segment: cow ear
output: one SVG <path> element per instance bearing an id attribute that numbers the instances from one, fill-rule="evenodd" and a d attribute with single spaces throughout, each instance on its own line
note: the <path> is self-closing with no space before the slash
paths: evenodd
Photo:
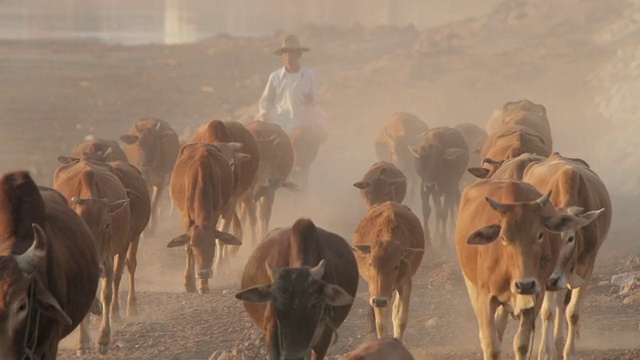
<path id="1" fill-rule="evenodd" d="M 243 153 L 234 153 L 233 155 L 233 159 L 235 164 L 240 164 L 247 161 L 251 159 L 251 155 Z"/>
<path id="2" fill-rule="evenodd" d="M 353 186 L 359 189 L 363 190 L 370 187 L 371 185 L 371 183 L 366 181 L 361 181 L 353 184 Z"/>
<path id="3" fill-rule="evenodd" d="M 575 229 L 582 226 L 582 219 L 576 216 L 569 214 L 561 214 L 549 217 L 543 220 L 543 224 L 546 229 L 552 232 L 556 233 L 560 233 L 571 229 Z"/>
<path id="4" fill-rule="evenodd" d="M 237 151 L 241 149 L 243 145 L 242 143 L 238 142 L 230 142 L 228 143 L 227 144 L 228 148 L 233 151 Z"/>
<path id="5" fill-rule="evenodd" d="M 282 185 L 282 187 L 288 190 L 293 191 L 298 191 L 299 189 L 298 185 L 290 181 L 285 181 Z"/>
<path id="6" fill-rule="evenodd" d="M 601 209 L 592 211 L 582 214 L 578 216 L 581 220 L 581 226 L 585 226 L 589 224 L 590 223 L 602 213 L 605 209 L 603 208 Z"/>
<path id="7" fill-rule="evenodd" d="M 336 285 L 330 284 L 326 284 L 323 288 L 323 295 L 324 301 L 328 304 L 332 306 L 340 306 L 349 305 L 353 303 L 354 298 L 350 295 L 343 289 Z"/>
<path id="8" fill-rule="evenodd" d="M 481 228 L 473 232 L 467 239 L 467 244 L 476 245 L 485 245 L 491 243 L 497 239 L 501 229 L 501 226 L 497 224 L 493 224 Z"/>
<path id="9" fill-rule="evenodd" d="M 420 156 L 419 151 L 419 149 L 410 145 L 408 145 L 408 147 L 411 153 L 417 158 L 421 157 Z"/>
<path id="10" fill-rule="evenodd" d="M 215 230 L 214 231 L 214 232 L 216 239 L 225 245 L 233 245 L 237 246 L 242 245 L 242 241 L 237 237 L 229 233 L 221 231 Z"/>
<path id="11" fill-rule="evenodd" d="M 108 208 L 110 213 L 113 214 L 117 212 L 122 209 L 125 205 L 129 203 L 130 199 L 122 199 L 124 200 L 120 200 L 113 202 L 107 203 Z"/>
<path id="12" fill-rule="evenodd" d="M 74 162 L 79 160 L 78 158 L 67 156 L 58 156 L 57 159 L 57 161 L 64 165 L 67 165 Z"/>
<path id="13" fill-rule="evenodd" d="M 270 289 L 270 285 L 259 285 L 261 286 L 256 286 L 246 289 L 235 294 L 235 297 L 240 300 L 255 303 L 265 303 L 270 301 L 271 299 Z"/>
<path id="14" fill-rule="evenodd" d="M 190 236 L 186 234 L 183 234 L 176 237 L 170 241 L 167 245 L 168 248 L 172 248 L 182 246 L 187 244 L 190 240 Z"/>
<path id="15" fill-rule="evenodd" d="M 476 177 L 480 179 L 486 179 L 490 172 L 490 170 L 482 167 L 471 167 L 473 168 L 468 168 L 467 171 Z"/>
<path id="16" fill-rule="evenodd" d="M 72 325 L 72 321 L 66 313 L 62 309 L 59 303 L 54 297 L 43 285 L 39 279 L 35 276 L 33 286 L 36 286 L 36 293 L 35 295 L 37 304 L 42 314 L 55 319 L 67 326 Z"/>
<path id="17" fill-rule="evenodd" d="M 120 135 L 120 139 L 123 143 L 131 145 L 135 144 L 139 139 L 140 138 L 136 135 L 130 134 Z"/>
<path id="18" fill-rule="evenodd" d="M 355 253 L 365 254 L 365 255 L 370 253 L 371 251 L 371 246 L 369 245 L 355 245 L 352 247 L 352 251 Z"/>
<path id="19" fill-rule="evenodd" d="M 464 154 L 465 152 L 465 150 L 458 148 L 450 148 L 446 150 L 444 154 L 444 158 L 450 160 L 454 159 Z"/>
<path id="20" fill-rule="evenodd" d="M 574 289 L 578 288 L 582 286 L 586 283 L 586 280 L 579 275 L 575 273 L 571 273 L 567 278 L 567 287 L 570 289 Z"/>
<path id="21" fill-rule="evenodd" d="M 410 261 L 413 255 L 416 254 L 423 254 L 425 250 L 424 249 L 412 248 L 404 248 L 403 251 L 403 260 Z"/>
<path id="22" fill-rule="evenodd" d="M 174 136 L 176 134 L 172 131 L 164 131 L 161 136 L 163 141 L 167 140 Z M 159 122 L 158 124 L 160 124 Z"/>

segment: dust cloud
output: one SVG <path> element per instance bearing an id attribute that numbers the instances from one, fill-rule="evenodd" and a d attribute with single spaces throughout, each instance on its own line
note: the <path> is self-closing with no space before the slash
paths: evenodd
<path id="1" fill-rule="evenodd" d="M 583 337 L 578 352 L 586 359 L 602 359 L 602 353 L 590 349 L 638 349 L 638 302 L 623 306 L 607 286 L 596 285 L 619 271 L 635 269 L 629 255 L 640 253 L 638 206 L 640 202 L 640 129 L 638 99 L 640 92 L 640 28 L 636 22 L 640 7 L 636 0 L 539 2 L 523 0 L 487 1 L 323 1 L 291 2 L 282 0 L 197 2 L 179 1 L 41 1 L 4 1 L 0 8 L 0 97 L 0 170 L 4 172 L 20 168 L 29 170 L 41 185 L 51 185 L 57 155 L 64 155 L 87 136 L 116 139 L 139 117 L 156 117 L 167 121 L 186 139 L 196 126 L 213 119 L 245 121 L 252 118 L 269 73 L 282 65 L 272 53 L 286 33 L 295 33 L 310 50 L 301 62 L 315 70 L 320 89 L 321 105 L 329 117 L 329 138 L 311 169 L 309 191 L 304 194 L 278 190 L 271 227 L 288 227 L 299 217 L 311 217 L 316 224 L 349 239 L 366 207 L 353 185 L 376 160 L 373 145 L 376 129 L 387 116 L 399 110 L 414 113 L 431 126 L 452 126 L 466 121 L 484 127 L 493 110 L 512 100 L 528 99 L 547 107 L 556 152 L 586 160 L 606 183 L 614 201 L 614 224 L 599 256 L 594 283 L 583 318 Z M 214 290 L 209 299 L 182 294 L 183 249 L 165 249 L 165 243 L 182 232 L 179 215 L 168 216 L 169 200 L 164 198 L 161 235 L 141 241 L 137 278 L 143 316 L 114 326 L 115 347 L 105 359 L 143 359 L 177 354 L 175 358 L 206 359 L 214 350 L 260 348 L 259 335 L 231 294 L 238 288 L 240 272 L 252 249 L 245 245 L 225 273 L 212 279 Z M 475 321 L 451 246 L 426 255 L 414 286 L 406 343 L 419 359 L 475 358 L 480 352 Z M 367 337 L 366 285 L 363 281 L 351 315 L 341 329 L 341 339 L 332 350 L 332 357 L 351 349 Z M 72 359 L 73 340 L 66 339 L 62 359 Z M 216 313 L 207 320 L 197 315 L 203 308 Z M 419 214 L 419 198 L 406 201 Z M 501 348 L 510 356 L 510 339 Z"/>

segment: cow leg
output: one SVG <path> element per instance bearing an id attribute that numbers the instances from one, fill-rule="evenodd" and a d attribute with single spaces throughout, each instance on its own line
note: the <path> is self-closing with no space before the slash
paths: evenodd
<path id="1" fill-rule="evenodd" d="M 429 220 L 431 213 L 431 209 L 430 205 L 429 200 L 431 193 L 430 191 L 426 190 L 424 184 L 421 187 L 422 212 L 423 214 L 423 229 L 425 240 L 425 248 L 431 248 L 432 244 L 431 243 L 431 237 L 429 229 Z"/>
<path id="2" fill-rule="evenodd" d="M 571 298 L 566 310 L 566 318 L 568 325 L 567 340 L 563 352 L 563 356 L 565 360 L 572 360 L 576 358 L 575 353 L 575 342 L 579 335 L 579 325 L 578 323 L 580 315 L 580 309 L 586 288 L 586 285 L 571 290 Z M 587 285 L 589 282 L 591 277 L 591 273 L 588 273 L 584 278 Z"/>
<path id="3" fill-rule="evenodd" d="M 250 189 L 245 195 L 241 204 L 242 206 L 241 212 L 243 221 L 248 220 L 250 230 L 251 234 L 251 240 L 252 246 L 256 244 L 258 240 L 256 233 L 257 218 L 256 213 L 256 203 L 253 198 L 253 196 L 249 195 Z"/>
<path id="4" fill-rule="evenodd" d="M 135 274 L 137 266 L 137 252 L 140 240 L 139 237 L 134 237 L 129 245 L 126 257 L 126 263 L 128 271 L 129 277 L 129 290 L 127 300 L 127 317 L 137 316 L 136 302 L 137 302 L 135 291 Z"/>
<path id="5" fill-rule="evenodd" d="M 557 351 L 554 342 L 554 330 L 551 326 L 552 323 L 558 324 L 558 308 L 563 307 L 565 291 L 560 290 L 552 292 L 549 291 L 545 292 L 544 298 L 541 310 L 541 318 L 542 322 L 541 335 L 541 339 L 538 356 L 538 360 L 549 360 L 556 359 Z"/>
<path id="6" fill-rule="evenodd" d="M 442 194 L 439 190 L 435 190 L 433 196 L 432 196 L 434 204 L 435 210 L 435 233 L 441 244 L 446 244 L 446 237 L 444 229 L 446 222 L 446 217 L 444 216 L 442 200 Z"/>
<path id="7" fill-rule="evenodd" d="M 272 211 L 275 199 L 275 189 L 269 189 L 261 200 L 262 207 L 261 210 L 261 237 L 263 237 L 268 233 L 270 219 L 272 215 Z"/>
<path id="8" fill-rule="evenodd" d="M 89 315 L 88 313 L 79 325 L 79 339 L 78 348 L 76 352 L 77 356 L 84 356 L 90 348 L 91 339 L 88 332 L 89 322 Z"/>
<path id="9" fill-rule="evenodd" d="M 110 325 L 111 307 L 113 292 L 112 286 L 113 280 L 113 260 L 111 256 L 107 256 L 104 266 L 104 276 L 102 280 L 101 298 L 102 306 L 102 318 L 99 331 L 98 344 L 98 352 L 103 355 L 107 353 L 110 340 L 110 334 L 111 330 Z"/>
<path id="10" fill-rule="evenodd" d="M 126 252 L 125 253 L 117 254 L 114 258 L 114 268 L 113 289 L 112 314 L 112 318 L 115 322 L 120 321 L 119 304 L 119 288 L 124 269 Z"/>
<path id="11" fill-rule="evenodd" d="M 184 276 L 185 278 L 185 288 L 187 293 L 192 293 L 196 291 L 195 278 L 194 266 L 193 255 L 193 251 L 190 244 L 185 245 L 186 261 L 186 267 Z"/>
<path id="12" fill-rule="evenodd" d="M 517 360 L 522 360 L 526 359 L 530 348 L 531 336 L 534 330 L 536 317 L 536 308 L 530 308 L 522 311 L 520 315 L 520 325 L 513 342 L 514 352 Z"/>
<path id="13" fill-rule="evenodd" d="M 555 349 L 560 358 L 566 342 L 566 321 L 565 302 L 566 296 L 572 296 L 573 294 L 571 290 L 567 289 L 563 291 L 564 295 L 557 299 L 557 313 L 555 321 L 554 333 Z"/>
<path id="14" fill-rule="evenodd" d="M 397 292 L 398 294 L 394 302 L 393 309 L 393 315 L 394 337 L 398 339 L 402 340 L 404 332 L 406 328 L 408 316 L 409 305 L 412 288 L 412 282 L 410 277 L 407 277 L 403 283 L 398 287 Z"/>
<path id="15" fill-rule="evenodd" d="M 376 331 L 378 338 L 384 338 L 386 335 L 386 328 L 385 324 L 388 316 L 388 307 L 374 307 L 374 314 L 376 329 Z"/>
<path id="16" fill-rule="evenodd" d="M 494 318 L 496 324 L 496 328 L 498 335 L 499 340 L 502 342 L 503 340 L 503 336 L 506 329 L 508 319 L 508 315 L 509 315 L 504 306 L 500 305 L 496 310 L 496 312 Z"/>
<path id="17" fill-rule="evenodd" d="M 497 360 L 500 356 L 501 348 L 500 350 L 501 343 L 496 329 L 494 316 L 499 305 L 495 300 L 491 299 L 489 295 L 479 293 L 476 304 L 476 315 L 480 331 L 479 332 L 479 336 L 483 353 L 484 360 Z"/>
<path id="18" fill-rule="evenodd" d="M 164 189 L 164 178 L 160 185 L 154 185 L 153 187 L 151 199 L 151 217 L 148 228 L 151 236 L 154 236 L 156 231 L 158 222 L 159 214 L 159 208 L 158 206 L 159 200 Z"/>
<path id="19" fill-rule="evenodd" d="M 234 207 L 232 223 L 233 227 L 233 234 L 237 236 L 238 238 L 242 240 L 244 239 L 244 235 L 241 223 L 237 212 Z M 239 251 L 240 246 L 227 246 L 227 256 L 232 257 L 236 257 Z"/>

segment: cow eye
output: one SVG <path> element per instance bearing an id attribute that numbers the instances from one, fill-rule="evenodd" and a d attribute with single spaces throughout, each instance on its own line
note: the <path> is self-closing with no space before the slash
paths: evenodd
<path id="1" fill-rule="evenodd" d="M 395 267 L 394 270 L 399 270 L 400 264 L 399 262 Z"/>
<path id="2" fill-rule="evenodd" d="M 537 239 L 539 243 L 540 242 L 543 241 L 544 237 L 544 232 L 540 231 L 542 232 L 539 232 Z"/>
<path id="3" fill-rule="evenodd" d="M 26 301 L 22 303 L 21 303 L 17 310 L 18 313 L 21 313 L 27 310 L 27 303 Z"/>
<path id="4" fill-rule="evenodd" d="M 567 240 L 567 243 L 574 243 L 572 242 L 576 239 L 575 238 L 574 236 L 570 236 Z"/>

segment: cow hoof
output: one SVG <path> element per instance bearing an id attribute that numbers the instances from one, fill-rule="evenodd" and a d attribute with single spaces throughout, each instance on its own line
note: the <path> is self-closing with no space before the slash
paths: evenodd
<path id="1" fill-rule="evenodd" d="M 198 289 L 198 294 L 202 295 L 207 294 L 211 291 L 207 288 L 203 288 L 205 289 Z"/>
<path id="2" fill-rule="evenodd" d="M 128 309 L 127 310 L 127 317 L 136 317 L 138 314 L 136 309 L 134 308 L 130 308 Z"/>
<path id="3" fill-rule="evenodd" d="M 185 286 L 185 288 L 187 293 L 192 293 L 196 292 L 196 290 L 195 286 L 192 286 L 189 285 Z"/>
<path id="4" fill-rule="evenodd" d="M 98 352 L 102 355 L 103 355 L 107 354 L 108 350 L 108 345 L 106 344 L 99 344 L 98 347 Z"/>
<path id="5" fill-rule="evenodd" d="M 76 355 L 79 357 L 83 357 L 82 356 L 86 355 L 86 351 L 83 349 L 79 349 L 76 351 Z"/>

